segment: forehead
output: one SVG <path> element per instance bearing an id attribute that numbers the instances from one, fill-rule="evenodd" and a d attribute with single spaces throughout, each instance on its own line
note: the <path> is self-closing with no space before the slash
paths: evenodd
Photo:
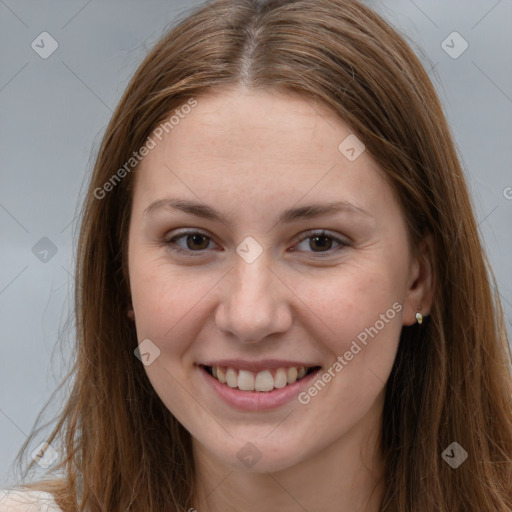
<path id="1" fill-rule="evenodd" d="M 304 160 L 312 162 L 329 158 L 328 152 L 321 156 L 318 150 L 327 149 L 340 136 L 350 134 L 350 129 L 329 110 L 324 106 L 291 94 L 274 91 L 258 92 L 241 89 L 232 89 L 228 91 L 211 93 L 197 98 L 198 104 L 172 131 L 173 137 L 168 137 L 170 148 L 176 142 L 174 150 L 180 152 L 177 139 L 179 136 L 181 148 L 187 149 L 189 145 L 184 146 L 180 136 L 184 130 L 194 138 L 196 149 L 220 159 L 239 159 L 243 151 L 244 159 L 250 161 L 260 161 L 263 151 L 266 156 L 272 156 L 273 160 L 298 162 Z M 333 132 L 332 123 L 337 121 L 338 126 L 335 140 L 332 139 Z"/>
<path id="2" fill-rule="evenodd" d="M 311 199 L 339 200 L 342 193 L 358 200 L 362 208 L 374 199 L 378 191 L 387 186 L 375 162 L 365 150 L 357 159 L 350 161 L 340 150 L 340 146 L 349 136 L 353 137 L 350 127 L 324 105 L 296 95 L 273 91 L 258 92 L 239 89 L 228 89 L 196 97 L 197 105 L 180 116 L 177 123 L 156 141 L 156 145 L 142 161 L 136 173 L 136 197 L 144 197 L 146 202 L 161 198 L 168 192 L 179 191 L 196 200 L 207 196 L 222 201 L 226 196 L 243 201 L 261 201 L 263 197 L 277 201 L 286 196 L 297 201 L 306 194 Z"/>

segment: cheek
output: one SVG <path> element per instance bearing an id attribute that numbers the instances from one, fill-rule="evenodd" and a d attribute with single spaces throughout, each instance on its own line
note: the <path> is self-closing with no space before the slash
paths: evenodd
<path id="1" fill-rule="evenodd" d="M 376 337 L 375 326 L 380 338 L 389 338 L 396 341 L 401 329 L 401 311 L 404 297 L 400 282 L 395 274 L 382 266 L 366 264 L 359 267 L 342 268 L 324 279 L 302 279 L 294 288 L 298 296 L 303 298 L 305 304 L 314 315 L 308 314 L 311 319 L 311 327 L 317 334 L 322 333 L 324 342 L 333 353 L 342 354 L 349 349 L 353 340 L 358 339 L 364 344 L 366 332 L 368 338 L 372 339 L 368 333 L 369 329 Z"/>
<path id="2" fill-rule="evenodd" d="M 149 365 L 145 365 L 144 369 L 154 389 L 168 410 L 172 411 L 176 418 L 184 424 L 193 424 L 193 418 L 201 416 L 201 408 L 197 401 L 191 400 L 191 391 L 190 372 L 193 362 L 190 358 L 190 345 L 197 337 L 202 322 L 193 320 L 202 314 L 202 299 L 213 285 L 207 277 L 203 280 L 198 278 L 192 279 L 190 273 L 178 272 L 167 264 L 151 258 L 142 259 L 135 256 L 131 259 L 130 276 L 133 307 L 136 313 L 136 330 L 139 343 L 148 338 L 158 349 L 158 354 Z"/>
<path id="3" fill-rule="evenodd" d="M 351 423 L 355 422 L 365 414 L 383 390 L 392 368 L 395 358 L 402 327 L 403 303 L 401 284 L 392 273 L 385 273 L 382 269 L 368 265 L 363 271 L 340 272 L 337 278 L 325 283 L 320 289 L 304 289 L 299 293 L 308 298 L 307 304 L 317 313 L 310 327 L 330 354 L 330 359 L 320 378 L 322 383 L 315 381 L 299 400 L 301 404 L 312 404 L 318 416 L 329 415 L 335 417 L 333 432 L 350 428 Z M 324 385 L 330 390 L 323 394 Z M 324 398 L 316 400 L 316 396 L 321 394 Z"/>
<path id="4" fill-rule="evenodd" d="M 200 315 L 203 308 L 203 303 L 209 292 L 218 280 L 218 276 L 206 271 L 202 272 L 196 268 L 180 269 L 167 264 L 163 259 L 139 258 L 135 256 L 131 262 L 130 275 L 132 299 L 133 306 L 136 313 L 136 328 L 139 341 L 149 338 L 155 342 L 164 356 L 171 354 L 175 357 L 184 352 L 201 327 L 201 322 L 193 320 Z"/>

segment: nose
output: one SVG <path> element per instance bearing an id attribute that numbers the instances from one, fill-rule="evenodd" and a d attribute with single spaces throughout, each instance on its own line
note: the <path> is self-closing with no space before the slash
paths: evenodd
<path id="1" fill-rule="evenodd" d="M 265 251 L 255 262 L 248 263 L 238 256 L 235 259 L 235 267 L 226 277 L 222 287 L 220 302 L 215 312 L 215 322 L 218 329 L 225 334 L 244 343 L 256 343 L 274 334 L 285 333 L 292 325 L 292 313 L 290 307 L 290 298 L 293 293 L 283 282 L 273 269 L 268 266 L 269 262 Z"/>

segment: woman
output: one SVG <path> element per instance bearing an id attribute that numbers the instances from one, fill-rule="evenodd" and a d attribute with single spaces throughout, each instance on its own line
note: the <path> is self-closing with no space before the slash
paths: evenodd
<path id="1" fill-rule="evenodd" d="M 490 275 L 462 171 L 442 109 L 427 74 L 403 39 L 370 9 L 354 0 L 283 1 L 219 0 L 192 13 L 156 45 L 134 75 L 105 133 L 84 205 L 76 273 L 77 356 L 72 393 L 48 442 L 66 456 L 52 467 L 54 479 L 24 487 L 52 494 L 61 510 L 336 511 L 509 511 L 512 507 L 512 431 L 510 353 L 500 303 L 491 286 Z"/>

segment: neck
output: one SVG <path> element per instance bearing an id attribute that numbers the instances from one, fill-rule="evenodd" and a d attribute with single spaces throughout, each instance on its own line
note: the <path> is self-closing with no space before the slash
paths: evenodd
<path id="1" fill-rule="evenodd" d="M 384 464 L 381 456 L 380 441 L 381 419 L 383 396 L 374 403 L 366 416 L 348 432 L 334 442 L 324 446 L 312 456 L 303 459 L 300 463 L 282 470 L 273 472 L 257 472 L 233 467 L 216 458 L 201 444 L 193 440 L 196 473 L 194 505 L 198 512 L 259 512 L 263 510 L 278 510 L 282 512 L 293 512 L 311 510 L 321 510 L 325 512 L 378 512 L 383 498 L 383 480 Z"/>

